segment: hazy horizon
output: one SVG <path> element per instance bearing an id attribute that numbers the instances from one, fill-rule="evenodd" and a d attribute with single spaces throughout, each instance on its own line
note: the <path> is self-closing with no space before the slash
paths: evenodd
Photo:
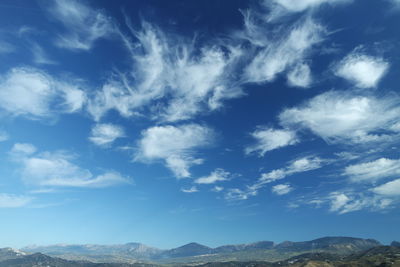
<path id="1" fill-rule="evenodd" d="M 194 241 L 189 242 L 187 243 L 181 244 L 175 247 L 160 247 L 154 246 L 150 244 L 146 244 L 138 241 L 134 241 L 122 243 L 108 243 L 104 244 L 94 243 L 62 243 L 40 244 L 29 244 L 24 246 L 18 247 L 14 247 L 14 249 L 22 250 L 24 248 L 38 246 L 36 247 L 49 246 L 59 246 L 82 245 L 97 245 L 104 246 L 121 245 L 125 244 L 134 243 L 145 245 L 151 247 L 160 249 L 165 250 L 171 249 L 183 246 L 192 243 L 197 243 L 211 248 L 215 248 L 226 245 L 233 245 L 248 244 L 266 241 L 271 241 L 275 243 L 273 244 L 279 244 L 287 241 L 296 242 L 310 241 L 315 239 L 310 239 L 306 240 L 284 240 L 277 242 L 273 240 L 260 240 L 244 243 L 228 243 L 230 244 L 224 243 L 218 244 L 214 246 L 207 245 L 206 243 L 201 243 Z M 362 237 L 346 236 L 347 237 L 356 238 L 367 239 L 371 239 L 376 240 L 384 245 L 389 245 L 392 241 L 396 241 L 398 240 L 393 240 L 389 242 L 385 243 L 381 241 L 374 238 L 368 237 Z M 329 236 L 325 236 L 323 237 L 316 238 L 316 239 L 323 238 Z M 0 246 L 0 248 L 3 248 L 8 246 Z M 341 237 L 345 237 L 345 236 L 339 236 Z"/>

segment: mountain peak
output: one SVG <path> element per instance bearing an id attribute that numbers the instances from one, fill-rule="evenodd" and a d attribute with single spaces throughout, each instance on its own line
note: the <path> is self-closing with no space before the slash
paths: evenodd
<path id="1" fill-rule="evenodd" d="M 398 247 L 400 247 L 400 242 L 396 241 L 393 241 L 391 244 L 391 246 Z"/>

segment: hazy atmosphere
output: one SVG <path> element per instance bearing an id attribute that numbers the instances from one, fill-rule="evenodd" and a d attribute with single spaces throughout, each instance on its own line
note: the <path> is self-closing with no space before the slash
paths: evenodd
<path id="1" fill-rule="evenodd" d="M 277 242 L 310 240 L 326 236 L 346 236 L 375 239 L 385 244 L 400 239 L 400 48 L 400 0 L 111 0 L 0 0 L 0 247 L 21 248 L 30 245 L 73 244 L 119 244 L 137 242 L 167 250 L 194 241 L 211 247 L 268 240 Z"/>

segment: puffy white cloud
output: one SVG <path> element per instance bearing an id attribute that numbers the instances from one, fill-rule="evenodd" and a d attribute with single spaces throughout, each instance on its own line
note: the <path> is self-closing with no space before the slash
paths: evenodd
<path id="1" fill-rule="evenodd" d="M 260 156 L 264 156 L 266 152 L 273 150 L 290 145 L 295 145 L 293 144 L 299 143 L 295 132 L 290 130 L 284 129 L 263 128 L 259 128 L 250 135 L 256 139 L 257 143 L 251 146 L 246 147 L 245 150 L 246 154 L 250 154 L 253 153 L 258 152 Z"/>
<path id="2" fill-rule="evenodd" d="M 54 88 L 51 84 L 51 79 L 43 73 L 32 69 L 24 69 L 18 68 L 10 71 L 5 77 L 1 77 L 0 86 L 0 107 L 4 110 L 16 116 L 21 115 L 31 115 L 37 117 L 49 116 L 50 104 L 56 93 Z"/>
<path id="3" fill-rule="evenodd" d="M 274 193 L 278 195 L 284 195 L 290 193 L 293 189 L 293 187 L 289 184 L 280 184 L 273 186 L 271 190 Z"/>
<path id="4" fill-rule="evenodd" d="M 33 198 L 28 196 L 0 193 L 0 208 L 14 208 L 23 207 L 27 205 L 32 202 Z"/>
<path id="5" fill-rule="evenodd" d="M 381 158 L 374 161 L 363 163 L 356 164 L 347 166 L 342 174 L 350 177 L 350 181 L 355 182 L 374 182 L 380 179 L 400 175 L 400 160 L 389 159 L 387 158 Z"/>
<path id="6" fill-rule="evenodd" d="M 306 157 L 300 158 L 290 162 L 285 168 L 276 169 L 266 173 L 263 173 L 259 179 L 253 184 L 247 186 L 245 190 L 235 188 L 233 189 L 229 189 L 225 196 L 226 199 L 231 200 L 243 200 L 247 199 L 252 196 L 256 196 L 259 190 L 263 188 L 268 184 L 285 178 L 288 176 L 303 172 L 305 172 L 318 169 L 324 166 L 328 161 L 318 157 L 308 156 Z"/>
<path id="7" fill-rule="evenodd" d="M 189 188 L 182 188 L 181 191 L 185 193 L 193 193 L 198 192 L 198 191 L 197 187 L 193 186 Z"/>
<path id="8" fill-rule="evenodd" d="M 213 136 L 212 130 L 204 126 L 193 124 L 185 124 L 187 125 L 175 126 L 160 126 L 152 127 L 142 132 L 142 137 L 138 144 L 138 151 L 135 157 L 135 161 L 147 161 L 162 160 L 167 167 L 174 173 L 177 178 L 181 178 L 190 177 L 189 169 L 192 165 L 201 164 L 203 160 L 194 157 L 195 148 L 206 146 L 212 142 Z"/>
<path id="9" fill-rule="evenodd" d="M 372 189 L 373 192 L 380 195 L 387 196 L 400 196 L 400 179 L 396 179 L 396 180 L 391 181 L 376 187 Z"/>
<path id="10" fill-rule="evenodd" d="M 59 35 L 56 44 L 60 47 L 73 50 L 89 50 L 97 39 L 109 37 L 115 30 L 113 24 L 110 18 L 102 11 L 93 9 L 80 1 L 72 0 L 54 0 L 49 12 L 55 19 L 60 21 L 66 28 L 66 33 Z"/>
<path id="11" fill-rule="evenodd" d="M 155 119 L 172 122 L 188 119 L 203 111 L 210 111 L 220 108 L 223 100 L 243 95 L 241 89 L 232 79 L 232 72 L 241 55 L 241 50 L 233 47 L 214 44 L 195 49 L 194 42 L 175 35 L 167 35 L 158 28 L 147 23 L 143 22 L 141 31 L 131 31 L 138 42 L 134 43 L 126 36 L 121 33 L 121 37 L 131 54 L 132 64 L 132 72 L 118 75 L 109 81 L 94 97 L 90 102 L 88 110 L 97 121 L 111 109 L 115 109 L 123 116 L 128 117 L 136 114 L 144 109 Z"/>
<path id="12" fill-rule="evenodd" d="M 97 145 L 102 146 L 108 145 L 115 141 L 118 138 L 124 137 L 125 135 L 123 128 L 119 126 L 113 124 L 107 123 L 98 123 L 100 124 L 96 124 L 92 129 L 90 138 L 88 139 Z"/>
<path id="13" fill-rule="evenodd" d="M 63 83 L 58 83 L 58 87 L 57 88 L 64 102 L 60 104 L 61 107 L 63 112 L 71 113 L 76 112 L 82 109 L 83 106 L 86 102 L 86 96 L 85 92 L 81 89 L 80 90 L 79 85 L 77 85 L 69 83 L 61 82 Z"/>
<path id="14" fill-rule="evenodd" d="M 229 180 L 231 175 L 230 173 L 220 168 L 217 169 L 210 173 L 210 175 L 198 178 L 194 182 L 198 184 L 213 184 L 217 182 Z"/>
<path id="15" fill-rule="evenodd" d="M 345 79 L 351 82 L 356 86 L 360 88 L 365 88 L 376 87 L 381 79 L 386 73 L 389 67 L 389 63 L 382 58 L 369 56 L 361 53 L 356 50 L 350 54 L 337 64 L 335 72 L 336 75 Z"/>
<path id="16" fill-rule="evenodd" d="M 284 127 L 291 129 L 296 129 L 303 128 L 308 129 L 328 142 L 365 143 L 376 141 L 387 141 L 398 134 L 393 127 L 399 122 L 400 106 L 400 99 L 395 96 L 384 98 L 377 98 L 373 96 L 359 96 L 348 92 L 334 91 L 328 91 L 313 98 L 302 105 L 292 108 L 285 109 L 279 116 L 280 122 Z M 384 130 L 392 131 L 385 134 L 378 134 L 378 132 Z"/>
<path id="17" fill-rule="evenodd" d="M 71 83 L 55 79 L 46 73 L 37 69 L 31 68 L 14 68 L 5 75 L 0 76 L 0 108 L 12 116 L 24 116 L 33 119 L 49 117 L 54 116 L 55 113 L 68 113 L 77 111 L 81 108 L 85 100 L 85 95 L 78 85 Z"/>
<path id="18" fill-rule="evenodd" d="M 288 84 L 291 86 L 297 87 L 301 87 L 306 88 L 310 86 L 312 82 L 311 70 L 310 69 L 309 65 L 308 65 L 304 63 L 300 63 L 295 66 L 294 67 L 287 75 Z"/>
<path id="19" fill-rule="evenodd" d="M 34 145 L 27 143 L 15 143 L 12 148 L 10 152 L 11 155 L 15 157 L 27 156 L 28 155 L 34 154 L 37 150 L 37 149 Z"/>
<path id="20" fill-rule="evenodd" d="M 36 149 L 33 145 L 27 144 L 15 144 L 10 153 L 11 153 L 12 159 L 21 165 L 21 171 L 22 177 L 25 183 L 31 185 L 43 187 L 105 187 L 118 184 L 129 183 L 129 179 L 122 176 L 118 173 L 113 171 L 94 176 L 89 170 L 82 168 L 72 162 L 74 157 L 62 152 L 50 152 L 36 153 Z"/>
<path id="21" fill-rule="evenodd" d="M 300 65 L 309 54 L 313 46 L 321 42 L 326 31 L 324 27 L 316 23 L 309 18 L 305 20 L 302 20 L 291 29 L 287 34 L 283 33 L 279 39 L 269 41 L 264 44 L 264 48 L 259 52 L 245 69 L 244 78 L 247 82 L 270 82 L 274 80 L 277 75 L 291 68 L 300 68 L 289 76 L 290 82 L 298 83 L 301 78 L 304 83 L 304 77 L 298 78 L 303 75 L 308 71 Z M 311 83 L 310 74 L 308 76 L 307 84 Z M 254 34 L 258 40 L 259 32 L 258 34 Z"/>

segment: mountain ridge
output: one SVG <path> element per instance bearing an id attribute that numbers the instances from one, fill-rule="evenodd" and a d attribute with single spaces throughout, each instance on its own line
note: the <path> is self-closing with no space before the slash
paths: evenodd
<path id="1" fill-rule="evenodd" d="M 359 267 L 393 266 L 400 266 L 400 248 L 391 246 L 379 246 L 346 256 L 341 256 L 336 254 L 324 253 L 308 253 L 302 254 L 279 261 L 273 262 L 252 260 L 248 261 L 234 261 L 212 262 L 206 262 L 195 264 L 199 267 L 277 267 L 342 267 L 346 266 Z M 0 267 L 30 267 L 34 266 L 61 267 L 161 267 L 169 266 L 186 267 L 195 265 L 188 263 L 178 263 L 166 265 L 161 265 L 157 263 L 96 263 L 85 261 L 71 261 L 42 254 L 41 252 L 28 255 L 20 256 L 19 258 L 4 260 L 0 260 Z M 197 248 L 197 243 L 193 245 Z"/>
<path id="2" fill-rule="evenodd" d="M 106 260 L 108 257 L 111 261 L 126 262 L 133 263 L 137 261 L 161 261 L 166 262 L 178 260 L 183 260 L 196 261 L 196 260 L 220 258 L 246 259 L 252 257 L 262 260 L 262 259 L 277 260 L 281 259 L 280 255 L 291 256 L 309 252 L 330 252 L 340 254 L 348 254 L 383 245 L 374 239 L 369 239 L 337 236 L 332 238 L 328 236 L 307 241 L 294 242 L 292 241 L 286 241 L 279 243 L 275 243 L 272 241 L 261 241 L 247 244 L 225 245 L 213 248 L 194 242 L 189 243 L 176 248 L 168 249 L 161 249 L 134 242 L 116 245 L 97 245 L 93 244 L 75 245 L 62 244 L 47 246 L 30 246 L 22 248 L 21 251 L 32 253 L 40 252 L 49 255 L 71 260 L 87 260 L 99 262 Z"/>

